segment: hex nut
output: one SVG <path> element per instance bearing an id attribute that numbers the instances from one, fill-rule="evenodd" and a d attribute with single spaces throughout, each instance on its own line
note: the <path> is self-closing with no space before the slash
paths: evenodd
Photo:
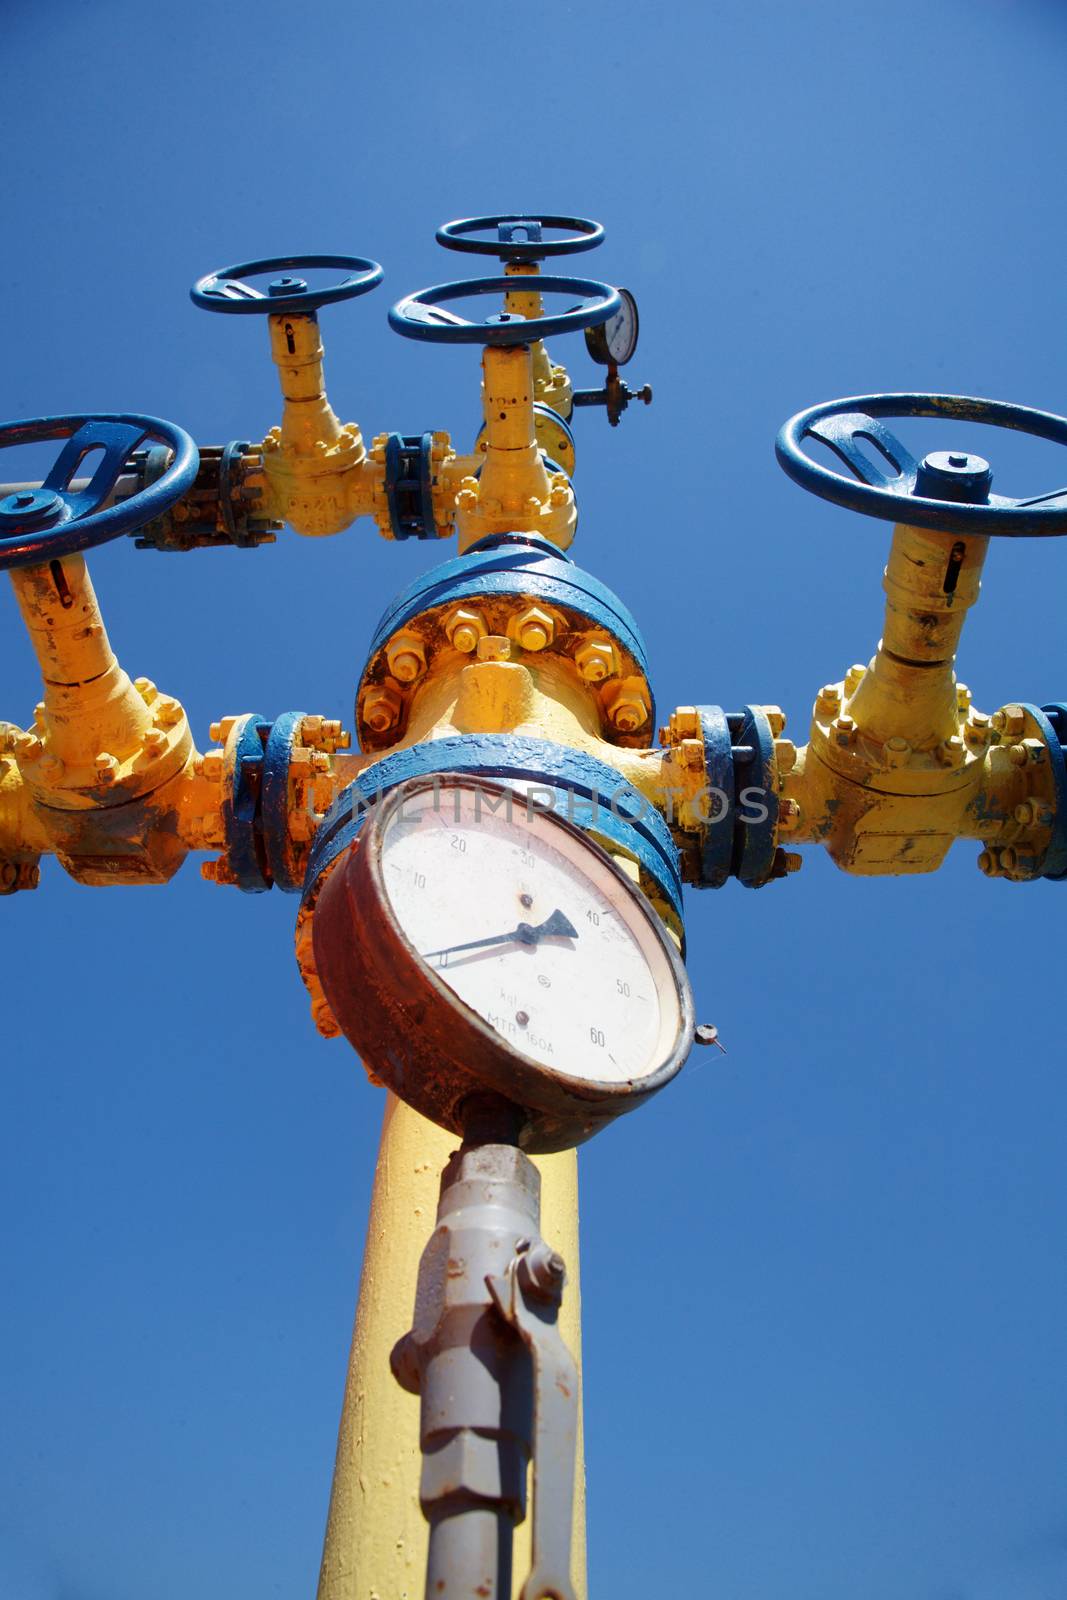
<path id="1" fill-rule="evenodd" d="M 508 634 L 526 651 L 536 652 L 544 649 L 553 643 L 556 630 L 555 620 L 550 613 L 537 606 L 530 606 L 521 612 L 508 623 Z"/>
<path id="2" fill-rule="evenodd" d="M 838 686 L 834 684 L 829 684 L 820 689 L 816 699 L 814 708 L 816 720 L 831 721 L 839 714 L 841 703 L 841 696 Z"/>
<path id="3" fill-rule="evenodd" d="M 609 641 L 589 640 L 580 646 L 575 655 L 575 662 L 580 675 L 586 682 L 599 683 L 616 674 L 618 668 L 614 646 Z"/>
<path id="4" fill-rule="evenodd" d="M 1020 706 L 1016 704 L 1008 704 L 994 713 L 991 720 L 993 728 L 1002 735 L 1016 736 L 1024 732 L 1025 725 L 1025 714 Z"/>
<path id="5" fill-rule="evenodd" d="M 426 655 L 424 646 L 419 636 L 411 632 L 404 631 L 396 635 L 386 647 L 386 657 L 390 672 L 400 683 L 413 683 L 426 669 Z"/>
<path id="6" fill-rule="evenodd" d="M 520 1504 L 522 1491 L 517 1472 L 518 1452 L 502 1452 L 496 1439 L 476 1433 L 470 1429 L 459 1429 L 439 1447 L 424 1455 L 420 1484 L 420 1501 L 425 1505 L 463 1493 L 490 1500 L 510 1499 Z M 501 1463 L 515 1457 L 517 1480 L 513 1483 L 501 1483 Z"/>
<path id="7" fill-rule="evenodd" d="M 613 686 L 605 699 L 605 709 L 612 725 L 619 733 L 628 734 L 636 732 L 647 723 L 650 707 L 647 692 L 641 679 L 628 678 Z"/>
<path id="8" fill-rule="evenodd" d="M 485 637 L 488 632 L 487 625 L 481 613 L 461 607 L 454 610 L 444 619 L 444 630 L 453 648 L 464 654 L 471 654 L 477 649 L 479 640 Z"/>
<path id="9" fill-rule="evenodd" d="M 373 732 L 381 734 L 386 732 L 396 723 L 401 707 L 400 695 L 387 685 L 380 685 L 369 690 L 364 699 L 362 707 L 362 719 Z"/>
<path id="10" fill-rule="evenodd" d="M 776 739 L 774 746 L 775 759 L 779 775 L 783 776 L 793 771 L 796 765 L 798 754 L 797 747 L 792 741 L 783 739 Z"/>

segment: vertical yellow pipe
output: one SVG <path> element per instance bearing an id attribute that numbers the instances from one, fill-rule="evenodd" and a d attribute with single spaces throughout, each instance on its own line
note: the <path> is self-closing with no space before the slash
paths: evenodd
<path id="1" fill-rule="evenodd" d="M 988 536 L 967 537 L 901 524 L 895 528 L 884 578 L 886 597 L 884 629 L 875 658 L 845 707 L 864 736 L 884 744 L 891 738 L 904 738 L 917 750 L 931 749 L 959 732 L 954 661 L 967 611 L 978 599 Z"/>
<path id="2" fill-rule="evenodd" d="M 268 316 L 272 358 L 277 366 L 285 405 L 280 435 L 283 446 L 301 456 L 313 456 L 317 446 L 337 446 L 343 430 L 327 398 L 323 366 L 324 352 L 317 319 L 314 315 L 281 314 Z"/>
<path id="3" fill-rule="evenodd" d="M 98 753 L 106 752 L 122 760 L 140 747 L 153 715 L 114 656 L 83 556 L 72 555 L 43 564 L 12 570 L 10 574 L 23 621 L 38 661 L 44 685 L 42 727 L 49 755 L 73 767 L 91 764 Z"/>
<path id="4" fill-rule="evenodd" d="M 387 1101 L 375 1177 L 318 1590 L 318 1600 L 423 1600 L 428 1535 L 418 1502 L 420 1459 L 418 1444 L 419 1401 L 393 1380 L 388 1359 L 394 1343 L 410 1327 L 420 1255 L 435 1221 L 440 1172 L 457 1142 L 455 1136 L 435 1127 L 390 1094 Z M 568 1280 L 561 1319 L 562 1334 L 580 1367 L 580 1294 L 578 1247 L 576 1154 L 568 1152 L 535 1160 L 542 1174 L 542 1233 L 567 1261 Z M 578 1600 L 586 1600 L 584 1453 L 579 1425 L 572 1569 Z M 514 1568 L 516 1596 L 530 1568 L 530 1515 L 516 1531 Z"/>

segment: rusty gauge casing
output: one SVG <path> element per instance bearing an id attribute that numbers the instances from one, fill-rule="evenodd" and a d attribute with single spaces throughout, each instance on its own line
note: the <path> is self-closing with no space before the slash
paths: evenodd
<path id="1" fill-rule="evenodd" d="M 398 788 L 373 808 L 352 847 L 324 885 L 314 912 L 313 937 L 318 974 L 337 1022 L 373 1074 L 424 1116 L 461 1135 L 471 1096 L 502 1096 L 521 1112 L 520 1144 L 536 1154 L 573 1147 L 662 1088 L 681 1068 L 693 1040 L 693 1004 L 684 966 L 666 932 L 638 889 L 590 837 L 563 817 L 533 806 L 522 791 L 479 779 L 445 775 Z"/>

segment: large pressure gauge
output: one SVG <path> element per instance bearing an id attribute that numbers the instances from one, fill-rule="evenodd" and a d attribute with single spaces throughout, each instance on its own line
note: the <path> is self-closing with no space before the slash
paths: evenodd
<path id="1" fill-rule="evenodd" d="M 586 345 L 592 358 L 602 365 L 619 367 L 628 363 L 636 351 L 639 331 L 639 321 L 636 301 L 630 291 L 620 288 L 618 292 L 621 302 L 619 310 L 604 323 L 585 330 Z"/>
<path id="2" fill-rule="evenodd" d="M 450 1130 L 464 1132 L 464 1103 L 488 1092 L 519 1108 L 524 1148 L 541 1152 L 573 1146 L 665 1085 L 680 1070 L 693 1038 L 693 1009 L 685 970 L 665 930 L 633 883 L 581 829 L 542 809 L 519 790 L 466 777 L 444 776 L 396 791 L 373 810 L 350 855 L 326 881 L 315 909 L 313 932 L 318 973 L 335 1017 L 372 1072 L 415 1108 Z"/>

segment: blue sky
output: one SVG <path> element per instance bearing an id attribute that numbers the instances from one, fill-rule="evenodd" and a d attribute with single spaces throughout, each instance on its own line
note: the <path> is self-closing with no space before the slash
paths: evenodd
<path id="1" fill-rule="evenodd" d="M 579 267 L 634 289 L 643 315 L 634 374 L 656 397 L 612 431 L 597 412 L 578 415 L 579 558 L 639 613 L 661 704 L 779 702 L 803 741 L 813 693 L 875 647 L 888 528 L 806 497 L 774 465 L 775 429 L 804 404 L 882 389 L 945 389 L 1067 411 L 1067 223 L 1061 199 L 1067 17 L 1039 0 L 901 0 L 891 8 L 728 3 L 524 8 L 247 4 L 206 9 L 6 0 L 3 104 L 6 206 L 4 416 L 134 409 L 176 420 L 204 444 L 261 435 L 280 415 L 264 328 L 195 311 L 187 286 L 210 268 L 274 252 L 350 251 L 383 261 L 385 286 L 322 317 L 334 408 L 365 431 L 447 428 L 465 442 L 477 426 L 477 354 L 400 342 L 385 323 L 390 301 L 468 269 L 432 241 L 445 218 L 529 207 L 601 218 L 608 242 Z M 718 1024 L 730 1054 L 701 1053 L 669 1093 L 595 1142 L 581 1158 L 591 1591 L 775 1600 L 1041 1600 L 1067 1592 L 1063 1400 L 1065 1055 L 1059 1006 L 1064 888 L 987 882 L 964 844 L 928 880 L 852 881 L 811 850 L 802 873 L 767 889 L 687 896 L 690 968 L 701 1016 Z M 192 862 L 166 890 L 85 891 L 46 866 L 40 891 L 4 903 L 0 1203 L 4 1213 L 0 1593 L 15 1600 L 176 1600 L 311 1594 L 316 1576 L 381 1102 L 345 1046 L 314 1035 L 292 954 L 292 897 L 245 897 L 202 883 Z M 438 552 L 387 545 L 364 523 L 339 538 L 171 558 L 111 544 L 90 562 L 119 657 L 185 702 L 201 744 L 219 713 L 300 709 L 347 717 L 368 638 L 384 603 Z M 1067 554 L 1056 540 L 994 545 L 960 667 L 980 706 L 1067 696 L 1060 615 Z M 1035 493 L 1067 480 L 1052 447 L 930 428 L 904 433 L 918 448 L 984 447 L 1006 492 Z M 38 696 L 32 657 L 7 593 L 0 596 L 0 715 L 24 724 Z M 558 353 L 592 379 L 579 339 Z"/>

